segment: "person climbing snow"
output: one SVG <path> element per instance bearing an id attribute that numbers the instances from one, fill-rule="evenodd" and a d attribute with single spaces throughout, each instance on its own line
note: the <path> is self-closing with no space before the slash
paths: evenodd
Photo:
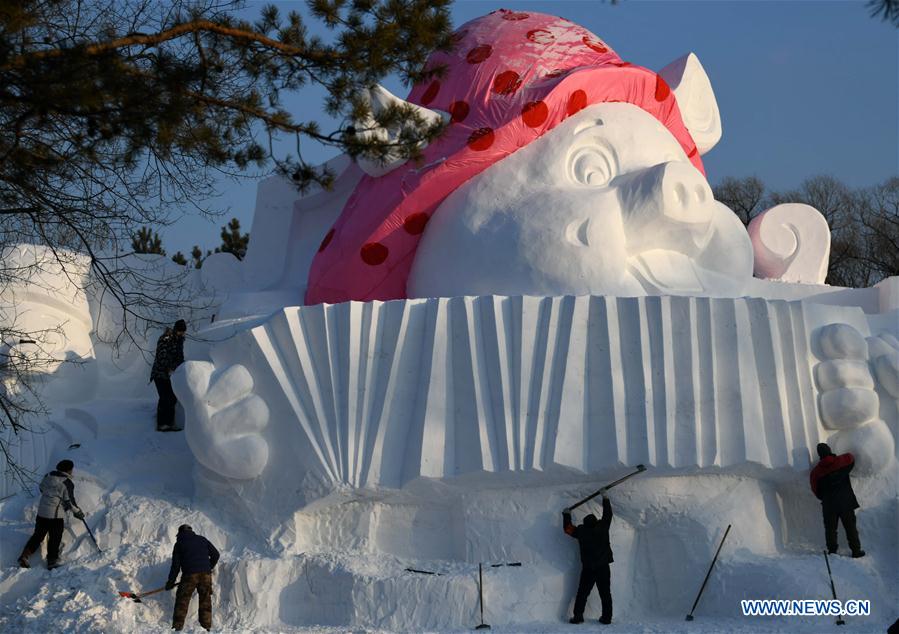
<path id="1" fill-rule="evenodd" d="M 854 458 L 851 452 L 835 456 L 827 443 L 819 443 L 816 448 L 820 461 L 812 470 L 810 476 L 810 486 L 816 497 L 821 500 L 827 550 L 832 554 L 838 551 L 838 522 L 842 522 L 853 558 L 863 557 L 866 553 L 861 548 L 856 522 L 855 509 L 860 507 L 853 490 L 849 475 L 854 467 Z"/>
<path id="2" fill-rule="evenodd" d="M 210 630 L 212 626 L 212 572 L 220 557 L 218 550 L 205 537 L 195 534 L 190 525 L 182 524 L 178 529 L 176 541 L 173 551 L 171 568 L 165 589 L 170 590 L 178 585 L 173 615 L 173 629 L 179 631 L 183 628 L 194 590 L 198 592 L 199 600 L 198 620 L 203 628 Z M 175 584 L 180 570 L 182 582 Z"/>
<path id="3" fill-rule="evenodd" d="M 46 564 L 47 568 L 51 570 L 59 565 L 59 554 L 65 519 L 65 513 L 69 511 L 79 520 L 84 520 L 84 514 L 75 501 L 74 486 L 71 477 L 75 464 L 70 460 L 62 460 L 56 465 L 56 469 L 45 475 L 40 484 L 41 497 L 39 503 L 34 531 L 25 546 L 18 560 L 20 567 L 30 568 L 29 557 L 39 549 L 44 539 L 49 533 Z"/>
<path id="4" fill-rule="evenodd" d="M 573 526 L 571 519 L 571 510 L 567 508 L 563 510 L 563 528 L 565 533 L 578 540 L 582 567 L 572 617 L 569 622 L 573 624 L 584 623 L 583 617 L 587 599 L 595 584 L 598 589 L 602 606 L 600 624 L 610 624 L 612 617 L 612 599 L 610 587 L 610 564 L 614 561 L 610 543 L 609 530 L 613 514 L 607 490 L 601 489 L 603 514 L 599 521 L 593 514 L 588 514 L 580 526 Z"/>
<path id="5" fill-rule="evenodd" d="M 152 367 L 150 379 L 155 384 L 159 397 L 157 409 L 157 431 L 171 431 L 175 430 L 174 422 L 177 399 L 172 388 L 170 377 L 176 368 L 184 362 L 184 339 L 187 329 L 186 321 L 179 319 L 172 328 L 167 328 L 159 338 L 156 347 L 154 363 Z"/>

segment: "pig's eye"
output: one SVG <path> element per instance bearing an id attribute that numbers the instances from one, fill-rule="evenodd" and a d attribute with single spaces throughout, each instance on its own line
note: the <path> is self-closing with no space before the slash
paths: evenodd
<path id="1" fill-rule="evenodd" d="M 591 146 L 577 149 L 570 155 L 568 163 L 570 177 L 577 183 L 591 187 L 602 187 L 607 185 L 616 174 L 617 168 L 616 161 L 613 152 L 608 148 Z"/>

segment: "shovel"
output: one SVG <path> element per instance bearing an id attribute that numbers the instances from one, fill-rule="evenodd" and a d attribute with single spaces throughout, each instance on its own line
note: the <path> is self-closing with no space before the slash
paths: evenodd
<path id="1" fill-rule="evenodd" d="M 119 594 L 122 598 L 123 597 L 132 599 L 135 603 L 142 603 L 142 598 L 165 591 L 166 589 L 163 585 L 163 587 L 153 590 L 141 593 L 137 593 L 124 591 L 120 591 Z M 179 585 L 177 582 L 175 586 Z"/>

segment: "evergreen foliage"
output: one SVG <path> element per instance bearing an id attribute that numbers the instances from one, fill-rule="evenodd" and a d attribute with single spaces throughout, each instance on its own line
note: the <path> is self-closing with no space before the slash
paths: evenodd
<path id="1" fill-rule="evenodd" d="M 245 257 L 249 242 L 250 237 L 248 233 L 241 234 L 240 229 L 240 223 L 237 218 L 233 218 L 226 226 L 222 227 L 221 233 L 222 245 L 214 250 L 217 253 L 232 253 L 239 261 Z"/>
<path id="2" fill-rule="evenodd" d="M 334 175 L 306 164 L 301 153 L 301 141 L 312 139 L 350 155 L 419 157 L 419 143 L 437 137 L 442 126 L 425 124 L 410 108 L 394 108 L 373 117 L 380 125 L 403 123 L 410 132 L 392 145 L 376 139 L 362 140 L 349 132 L 352 121 L 363 120 L 369 109 L 359 92 L 393 73 L 409 83 L 441 73 L 441 68 L 423 68 L 430 52 L 451 48 L 449 0 L 309 0 L 306 15 L 264 6 L 254 23 L 234 16 L 244 3 L 228 0 L 0 0 L 0 247 L 29 242 L 48 248 L 64 269 L 71 265 L 59 256 L 70 250 L 87 256 L 101 294 L 117 303 L 124 316 L 115 344 L 122 338 L 141 341 L 130 329 L 162 323 L 160 312 L 178 313 L 186 298 L 172 299 L 178 281 L 158 281 L 127 268 L 120 258 L 132 252 L 163 252 L 156 235 L 140 234 L 143 227 L 161 228 L 175 221 L 183 209 L 214 214 L 205 202 L 214 199 L 221 174 L 236 175 L 249 166 L 273 165 L 303 189 L 315 183 L 328 188 Z M 27 416 L 44 411 L 39 401 L 17 400 L 11 391 L 0 390 L 0 453 L 6 454 L 6 430 L 23 431 Z M 310 102 L 307 112 L 291 113 L 282 106 L 284 96 L 313 87 L 324 89 L 324 110 L 338 121 L 335 130 L 323 130 L 316 118 L 323 104 Z M 0 371 L 28 393 L 32 368 L 41 365 L 13 350 L 0 356 Z M 40 339 L 16 321 L 15 311 L 0 310 L 0 342 Z M 0 263 L 0 291 L 28 278 L 28 273 Z M 284 134 L 295 140 L 296 155 L 275 156 L 273 139 Z M 245 250 L 244 235 L 230 233 L 222 249 Z M 309 20 L 325 24 L 325 37 L 309 35 Z M 196 268 L 202 265 L 203 254 L 197 246 L 191 255 Z M 187 262 L 185 255 L 175 253 L 173 260 Z"/>
<path id="3" fill-rule="evenodd" d="M 148 227 L 141 227 L 139 231 L 132 236 L 132 248 L 135 254 L 157 254 L 166 255 L 166 251 L 163 249 L 160 237 L 158 232 L 153 231 Z"/>

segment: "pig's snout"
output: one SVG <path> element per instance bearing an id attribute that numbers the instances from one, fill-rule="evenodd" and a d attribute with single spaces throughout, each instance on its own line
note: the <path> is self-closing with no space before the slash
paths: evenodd
<path id="1" fill-rule="evenodd" d="M 715 209 L 714 199 L 711 189 L 702 174 L 691 165 L 683 162 L 669 162 L 660 164 L 632 175 L 620 185 L 620 196 L 628 240 L 628 249 L 633 253 L 652 248 L 668 248 L 690 253 L 705 247 L 711 236 L 711 222 Z"/>

